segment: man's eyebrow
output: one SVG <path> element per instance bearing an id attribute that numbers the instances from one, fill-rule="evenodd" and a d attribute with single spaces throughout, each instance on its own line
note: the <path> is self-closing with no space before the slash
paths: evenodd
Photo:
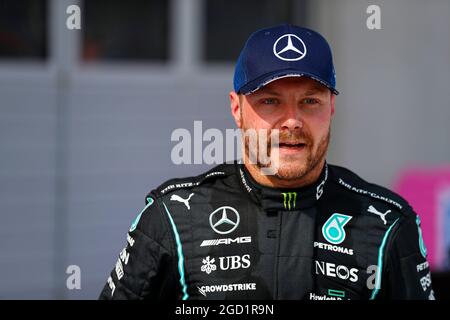
<path id="1" fill-rule="evenodd" d="M 318 93 L 322 93 L 324 90 L 324 88 L 318 86 L 314 86 L 314 87 L 307 90 L 304 94 L 306 96 L 313 95 Z"/>
<path id="2" fill-rule="evenodd" d="M 268 89 L 260 89 L 253 93 L 256 96 L 262 95 L 266 95 L 281 96 L 281 94 L 276 91 L 275 91 Z"/>
<path id="3" fill-rule="evenodd" d="M 304 96 L 308 96 L 318 94 L 316 93 L 320 93 L 320 91 L 316 89 L 311 89 L 303 93 Z"/>

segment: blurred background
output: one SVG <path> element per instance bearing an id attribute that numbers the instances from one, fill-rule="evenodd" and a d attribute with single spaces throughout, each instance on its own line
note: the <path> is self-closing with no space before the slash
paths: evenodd
<path id="1" fill-rule="evenodd" d="M 348 167 L 367 180 L 392 188 L 406 197 L 420 215 L 437 298 L 449 298 L 450 234 L 450 0 L 372 0 L 128 0 L 0 0 L 0 299 L 96 299 L 126 242 L 126 233 L 132 221 L 144 206 L 144 196 L 152 189 L 171 177 L 195 175 L 211 167 L 207 165 L 176 165 L 171 162 L 171 134 L 175 128 L 185 128 L 192 132 L 195 119 L 203 121 L 203 130 L 210 128 L 226 129 L 235 127 L 229 112 L 228 94 L 232 87 L 234 63 L 245 40 L 256 29 L 287 21 L 317 30 L 327 38 L 333 50 L 339 91 L 328 159 L 331 163 Z M 69 290 L 66 286 L 68 265 L 78 265 L 81 271 L 81 290 Z M 81 8 L 81 30 L 68 30 L 66 8 L 74 4 Z M 381 30 L 369 30 L 366 24 L 369 4 L 381 7 Z M 202 144 L 198 136 L 193 143 Z"/>

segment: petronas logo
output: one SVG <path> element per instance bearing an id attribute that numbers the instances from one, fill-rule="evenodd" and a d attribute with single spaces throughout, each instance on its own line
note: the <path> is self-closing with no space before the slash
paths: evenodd
<path id="1" fill-rule="evenodd" d="M 325 223 L 322 228 L 322 232 L 324 237 L 328 242 L 336 245 L 342 243 L 346 237 L 346 233 L 343 227 L 350 221 L 352 217 L 350 216 L 338 213 L 334 213 Z"/>
<path id="2" fill-rule="evenodd" d="M 284 208 L 288 210 L 295 209 L 296 204 L 297 194 L 296 192 L 289 192 L 285 193 L 282 193 L 283 197 L 283 202 Z"/>

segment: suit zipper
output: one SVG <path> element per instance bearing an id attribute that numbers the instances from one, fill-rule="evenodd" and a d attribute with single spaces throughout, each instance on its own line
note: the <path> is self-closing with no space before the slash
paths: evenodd
<path id="1" fill-rule="evenodd" d="M 281 229 L 282 215 L 282 211 L 278 211 L 277 214 L 278 217 L 277 222 L 278 223 L 277 228 L 277 241 L 275 251 L 274 279 L 274 299 L 278 299 L 278 275 L 279 261 L 279 257 L 281 238 Z"/>

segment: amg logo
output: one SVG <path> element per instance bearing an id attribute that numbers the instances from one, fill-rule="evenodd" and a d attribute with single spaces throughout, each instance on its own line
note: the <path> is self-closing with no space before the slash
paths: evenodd
<path id="1" fill-rule="evenodd" d="M 223 244 L 228 245 L 234 243 L 251 243 L 251 238 L 250 236 L 246 236 L 244 237 L 239 237 L 234 239 L 228 238 L 219 239 L 205 240 L 202 242 L 200 246 L 202 247 L 207 246 L 215 246 Z"/>

